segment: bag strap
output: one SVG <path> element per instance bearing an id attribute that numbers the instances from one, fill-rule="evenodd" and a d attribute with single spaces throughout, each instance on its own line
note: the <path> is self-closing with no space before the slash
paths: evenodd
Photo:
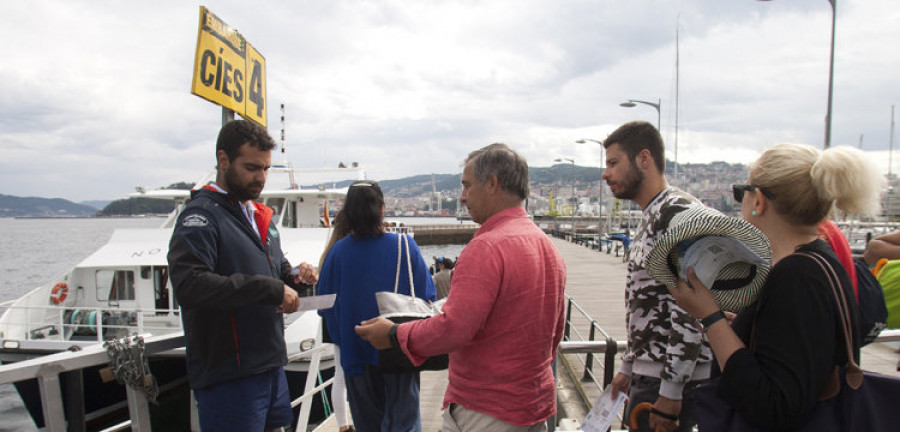
<path id="1" fill-rule="evenodd" d="M 413 278 L 408 239 L 406 235 L 402 233 L 398 235 L 397 263 L 397 267 L 395 275 L 394 294 L 398 293 L 398 289 L 401 266 L 401 256 L 404 244 L 406 251 L 406 258 L 408 273 L 410 292 L 410 296 L 414 296 L 413 292 L 414 288 Z"/>
<path id="2" fill-rule="evenodd" d="M 849 308 L 846 298 L 838 288 L 840 286 L 840 281 L 832 265 L 817 253 L 797 252 L 798 255 L 805 256 L 816 262 L 826 275 L 838 308 L 841 324 L 842 331 L 844 335 L 844 344 L 847 351 L 848 361 L 846 366 L 846 379 L 847 383 L 852 389 L 856 390 L 862 385 L 863 375 L 861 368 L 855 361 L 853 353 L 853 345 L 852 322 L 850 317 Z"/>

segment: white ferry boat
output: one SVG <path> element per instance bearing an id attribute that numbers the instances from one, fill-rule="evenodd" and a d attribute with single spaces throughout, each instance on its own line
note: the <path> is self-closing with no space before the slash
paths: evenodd
<path id="1" fill-rule="evenodd" d="M 175 209 L 158 228 L 116 230 L 107 244 L 72 268 L 19 298 L 1 305 L 7 309 L 0 316 L 0 362 L 5 364 L 100 344 L 107 340 L 133 335 L 154 336 L 182 332 L 179 308 L 168 275 L 167 257 L 168 245 L 176 219 L 190 197 L 189 190 L 162 190 L 146 191 L 139 188 L 132 196 L 175 200 Z M 265 190 L 257 200 L 274 209 L 285 257 L 295 265 L 301 262 L 317 263 L 330 235 L 328 209 L 347 194 L 347 186 L 336 187 L 338 181 L 364 179 L 365 173 L 360 167 L 330 169 L 298 170 L 284 164 L 271 167 Z M 123 386 L 115 382 L 104 383 L 96 372 L 89 369 L 83 372 L 85 422 L 89 424 L 108 424 L 107 418 L 119 408 L 125 407 Z M 289 356 L 320 344 L 320 320 L 314 310 L 285 315 L 285 335 Z M 186 387 L 183 348 L 172 355 L 151 359 L 150 368 L 159 383 L 161 395 L 171 388 Z M 38 428 L 43 427 L 42 400 L 36 379 L 16 383 L 17 388 Z M 298 372 L 297 380 L 306 376 L 304 365 L 288 365 L 289 374 Z M 213 171 L 196 183 L 195 188 L 208 184 L 216 177 Z M 302 178 L 315 178 L 301 187 Z"/>

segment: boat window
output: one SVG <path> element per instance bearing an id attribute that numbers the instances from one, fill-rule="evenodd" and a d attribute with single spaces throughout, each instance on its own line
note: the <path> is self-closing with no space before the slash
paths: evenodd
<path id="1" fill-rule="evenodd" d="M 155 307 L 158 311 L 161 310 L 165 311 L 170 309 L 169 300 L 168 273 L 167 267 L 153 267 L 153 281 L 155 296 Z"/>
<path id="2" fill-rule="evenodd" d="M 134 283 L 135 279 L 134 272 L 125 270 L 97 270 L 96 275 L 97 298 L 101 301 L 126 300 L 135 300 L 135 295 Z"/>
<path id="3" fill-rule="evenodd" d="M 265 204 L 270 207 L 273 211 L 273 219 L 277 225 L 278 220 L 282 217 L 282 212 L 284 208 L 285 198 L 276 197 L 267 199 Z"/>
<path id="4" fill-rule="evenodd" d="M 296 216 L 297 212 L 297 201 L 288 201 L 284 211 L 283 220 L 281 226 L 289 228 L 296 228 L 297 226 Z"/>

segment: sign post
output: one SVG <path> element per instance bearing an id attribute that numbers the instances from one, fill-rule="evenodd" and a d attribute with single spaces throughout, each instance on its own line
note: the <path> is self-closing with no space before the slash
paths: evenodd
<path id="1" fill-rule="evenodd" d="M 197 45 L 191 91 L 195 95 L 199 96 L 223 107 L 223 124 L 233 117 L 234 112 L 267 128 L 266 91 L 266 69 L 264 57 L 236 30 L 223 21 L 205 7 L 201 5 Z"/>

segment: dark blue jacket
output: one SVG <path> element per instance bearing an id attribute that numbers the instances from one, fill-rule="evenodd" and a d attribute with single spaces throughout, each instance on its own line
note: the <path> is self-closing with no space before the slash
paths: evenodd
<path id="1" fill-rule="evenodd" d="M 257 203 L 256 221 L 262 236 L 257 236 L 236 200 L 215 190 L 201 189 L 192 193 L 192 199 L 178 219 L 169 245 L 168 260 L 174 293 L 181 307 L 186 346 L 188 376 L 192 388 L 196 389 L 273 369 L 287 364 L 283 316 L 275 310 L 283 301 L 284 285 L 290 278 L 290 265 L 283 255 L 278 232 L 272 219 L 272 210 Z"/>

